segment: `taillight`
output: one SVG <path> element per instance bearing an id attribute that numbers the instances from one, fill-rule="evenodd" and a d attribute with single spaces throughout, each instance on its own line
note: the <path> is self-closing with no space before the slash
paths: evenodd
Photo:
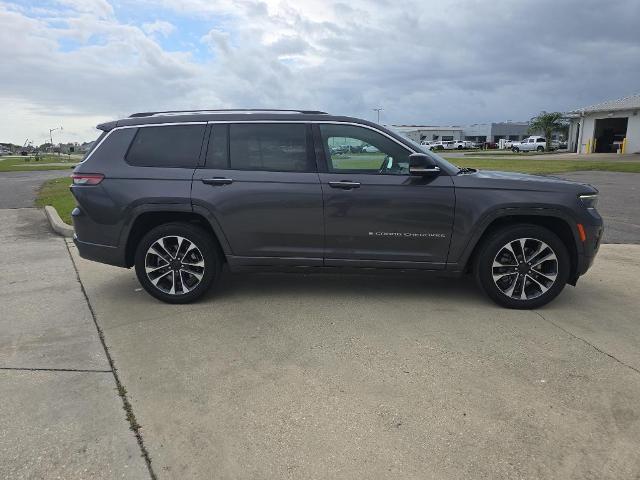
<path id="1" fill-rule="evenodd" d="M 104 174 L 87 174 L 75 173 L 71 175 L 71 177 L 74 185 L 96 185 L 100 183 L 104 178 Z"/>

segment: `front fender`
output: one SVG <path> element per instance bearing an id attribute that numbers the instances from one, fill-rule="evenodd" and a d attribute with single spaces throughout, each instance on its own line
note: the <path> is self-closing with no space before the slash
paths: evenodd
<path id="1" fill-rule="evenodd" d="M 584 248 L 579 239 L 579 234 L 576 226 L 578 222 L 570 210 L 559 207 L 507 207 L 494 209 L 483 214 L 472 229 L 470 234 L 465 235 L 467 239 L 465 242 L 461 237 L 456 238 L 456 236 L 465 234 L 456 231 L 455 227 L 447 264 L 447 270 L 459 270 L 464 268 L 469 260 L 472 253 L 486 232 L 493 223 L 503 218 L 511 217 L 515 219 L 522 217 L 525 222 L 527 217 L 548 217 L 559 219 L 565 222 L 571 231 L 578 255 L 584 255 Z"/>

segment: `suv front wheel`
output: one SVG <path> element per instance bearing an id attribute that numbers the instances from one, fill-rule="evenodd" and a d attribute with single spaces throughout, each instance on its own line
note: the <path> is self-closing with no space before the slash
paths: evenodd
<path id="1" fill-rule="evenodd" d="M 214 243 L 207 232 L 197 226 L 185 223 L 169 223 L 153 228 L 143 237 L 137 247 L 135 257 L 135 270 L 139 281 L 148 293 L 157 298 L 168 303 L 189 303 L 202 296 L 209 288 L 220 272 L 221 259 Z"/>
<path id="2" fill-rule="evenodd" d="M 544 227 L 523 224 L 506 227 L 495 232 L 485 241 L 476 259 L 475 272 L 478 283 L 488 296 L 498 304 L 509 308 L 524 309 L 536 308 L 546 304 L 556 297 L 563 289 L 569 277 L 570 261 L 566 247 L 559 237 Z"/>

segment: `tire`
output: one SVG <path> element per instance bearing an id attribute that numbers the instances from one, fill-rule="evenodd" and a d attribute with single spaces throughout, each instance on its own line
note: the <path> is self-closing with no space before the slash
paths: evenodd
<path id="1" fill-rule="evenodd" d="M 545 149 L 543 148 L 545 147 L 539 146 L 535 149 L 539 152 L 544 152 Z"/>
<path id="2" fill-rule="evenodd" d="M 154 297 L 167 303 L 180 304 L 193 302 L 206 293 L 214 281 L 219 277 L 222 261 L 222 256 L 210 234 L 201 228 L 191 224 L 175 222 L 158 226 L 149 231 L 138 243 L 135 255 L 135 269 L 138 280 L 145 290 Z"/>
<path id="3" fill-rule="evenodd" d="M 457 148 L 458 150 L 462 150 L 463 148 L 463 147 L 459 145 Z"/>
<path id="4" fill-rule="evenodd" d="M 517 147 L 512 147 L 512 152 L 517 153 L 519 153 L 519 148 Z"/>
<path id="5" fill-rule="evenodd" d="M 561 292 L 568 280 L 571 266 L 568 251 L 560 238 L 548 229 L 536 225 L 520 224 L 506 227 L 492 233 L 484 241 L 476 256 L 474 270 L 477 282 L 482 290 L 496 303 L 507 308 L 522 309 L 532 309 L 540 307 L 550 302 Z M 521 245 L 524 238 L 525 263 L 523 262 Z"/>

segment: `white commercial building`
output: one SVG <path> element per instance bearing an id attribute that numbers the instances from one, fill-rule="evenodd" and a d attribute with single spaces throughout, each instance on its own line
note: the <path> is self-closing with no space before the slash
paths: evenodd
<path id="1" fill-rule="evenodd" d="M 412 125 L 391 125 L 390 128 L 400 134 L 418 143 L 424 140 L 430 141 L 443 140 L 441 141 L 459 140 L 463 140 L 462 128 L 458 126 L 434 126 Z"/>
<path id="2" fill-rule="evenodd" d="M 495 123 L 476 124 L 465 126 L 432 126 L 410 125 L 391 125 L 389 127 L 400 134 L 418 142 L 425 140 L 430 141 L 465 140 L 482 143 L 487 142 L 497 143 L 500 139 L 515 140 L 521 140 L 529 136 L 528 130 L 529 126 L 528 122 L 493 122 Z"/>
<path id="3" fill-rule="evenodd" d="M 568 137 L 569 143 L 569 150 L 579 153 L 589 153 L 598 152 L 605 153 L 621 151 L 621 153 L 640 153 L 640 94 L 619 99 L 608 101 L 569 112 L 570 126 Z"/>

